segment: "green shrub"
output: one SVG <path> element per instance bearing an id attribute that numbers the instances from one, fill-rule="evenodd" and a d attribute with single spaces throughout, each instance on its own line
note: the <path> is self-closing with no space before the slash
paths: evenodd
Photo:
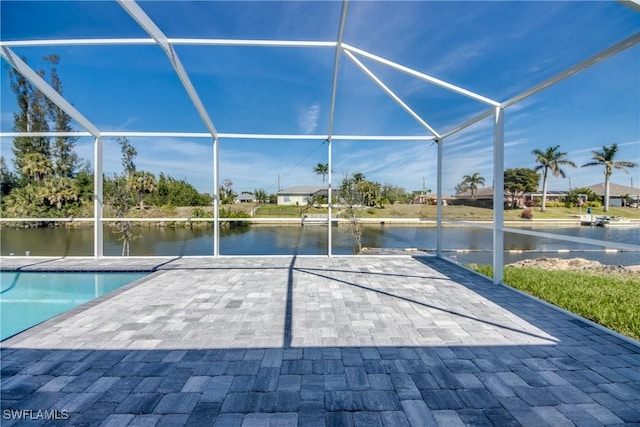
<path id="1" fill-rule="evenodd" d="M 204 208 L 197 206 L 199 207 L 196 207 L 192 208 L 191 213 L 191 217 L 194 218 L 205 218 L 207 215 L 207 213 Z"/>
<path id="2" fill-rule="evenodd" d="M 221 208 L 220 211 L 220 217 L 225 218 L 250 218 L 250 215 L 248 213 L 241 211 L 235 211 L 230 208 Z M 220 225 L 227 226 L 234 226 L 232 227 L 241 226 L 249 226 L 251 222 L 245 221 L 222 221 Z"/>
<path id="3" fill-rule="evenodd" d="M 521 212 L 521 218 L 526 219 L 532 219 L 533 217 L 533 213 L 532 209 L 528 208 Z"/>

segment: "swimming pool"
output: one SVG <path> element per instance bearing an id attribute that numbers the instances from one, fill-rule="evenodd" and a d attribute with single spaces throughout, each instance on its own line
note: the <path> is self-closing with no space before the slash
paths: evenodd
<path id="1" fill-rule="evenodd" d="M 0 272 L 0 340 L 3 340 L 79 305 L 108 293 L 147 275 L 147 273 L 81 273 Z"/>

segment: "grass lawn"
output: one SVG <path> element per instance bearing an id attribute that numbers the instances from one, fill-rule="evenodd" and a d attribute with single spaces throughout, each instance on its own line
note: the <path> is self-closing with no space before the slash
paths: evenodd
<path id="1" fill-rule="evenodd" d="M 300 218 L 304 214 L 328 214 L 328 208 L 318 208 L 302 206 L 289 206 L 267 205 L 258 207 L 255 213 L 255 217 L 295 217 Z"/>
<path id="2" fill-rule="evenodd" d="M 535 268 L 506 267 L 503 281 L 511 286 L 593 321 L 636 340 L 640 340 L 640 278 L 617 274 L 593 274 L 580 272 L 560 271 L 551 271 Z M 477 266 L 473 269 L 486 276 L 492 277 L 493 273 L 491 266 Z"/>
<path id="3" fill-rule="evenodd" d="M 436 219 L 436 206 L 424 205 L 401 204 L 399 205 L 390 205 L 383 208 L 361 208 L 361 217 L 366 218 L 415 218 Z M 486 208 L 453 205 L 443 207 L 443 218 L 453 220 L 493 220 L 493 210 Z M 540 213 L 540 209 L 532 208 L 533 214 L 533 219 L 570 219 L 581 214 L 586 214 L 586 209 L 558 207 L 551 207 Z M 617 208 L 611 207 L 607 215 L 616 216 L 622 216 L 632 219 L 640 219 L 640 210 L 629 208 Z M 505 220 L 521 220 L 522 209 L 506 209 L 504 213 Z M 603 208 L 592 208 L 592 214 L 596 216 L 605 215 Z"/>
<path id="4" fill-rule="evenodd" d="M 436 206 L 405 204 L 387 205 L 383 208 L 360 208 L 360 218 L 413 218 L 436 219 Z M 255 209 L 255 217 L 276 217 L 299 218 L 302 213 L 309 214 L 328 214 L 328 208 L 309 208 L 301 206 L 258 205 L 251 203 L 238 204 L 222 205 L 221 208 L 250 213 Z M 492 220 L 493 214 L 493 209 L 467 206 L 443 206 L 443 219 L 458 220 Z M 549 207 L 544 213 L 532 208 L 534 220 L 539 219 L 571 219 L 580 214 L 580 208 Z M 167 209 L 150 207 L 145 216 L 149 217 L 156 216 L 178 216 L 187 217 L 192 216 L 193 208 L 189 207 L 172 208 L 172 212 L 167 211 Z M 640 219 L 640 209 L 611 207 L 608 215 L 625 217 L 631 219 Z M 521 216 L 522 210 L 517 209 L 513 210 L 505 210 L 505 220 L 522 220 Z M 594 216 L 604 215 L 603 208 L 591 208 Z M 213 217 L 212 206 L 200 208 Z M 332 212 L 340 214 L 341 209 L 336 207 Z M 586 210 L 582 209 L 582 214 L 586 214 Z"/>
<path id="5" fill-rule="evenodd" d="M 300 218 L 304 214 L 327 214 L 329 209 L 303 206 L 260 205 L 252 203 L 233 204 L 221 205 L 221 209 L 244 213 L 255 218 Z M 436 206 L 405 204 L 387 205 L 383 208 L 361 208 L 358 217 L 367 219 L 386 218 L 420 218 L 428 220 L 436 220 Z M 162 218 L 187 217 L 213 217 L 213 206 L 193 207 L 160 207 L 148 206 L 142 213 L 137 210 L 130 211 L 130 217 Z M 556 219 L 568 220 L 577 217 L 580 213 L 579 208 L 550 207 L 544 212 L 533 209 L 533 221 L 521 218 L 522 209 L 504 210 L 504 218 L 508 221 L 518 221 L 525 225 L 544 225 L 543 220 L 536 224 L 536 220 L 545 219 L 551 220 Z M 493 210 L 486 208 L 454 205 L 443 207 L 443 219 L 448 220 L 477 221 L 491 221 L 493 217 Z M 611 207 L 608 215 L 640 220 L 640 209 L 618 208 Z M 342 218 L 344 215 L 339 207 L 334 207 L 333 212 L 334 217 Z M 603 208 L 592 208 L 593 216 L 604 215 Z M 107 209 L 107 216 L 114 215 Z"/>

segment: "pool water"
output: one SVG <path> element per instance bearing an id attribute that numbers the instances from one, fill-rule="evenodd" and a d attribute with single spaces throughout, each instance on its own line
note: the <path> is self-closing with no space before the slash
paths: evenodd
<path id="1" fill-rule="evenodd" d="M 0 340 L 3 340 L 86 302 L 108 293 L 145 276 L 147 273 L 50 273 L 25 272 L 0 272 Z"/>

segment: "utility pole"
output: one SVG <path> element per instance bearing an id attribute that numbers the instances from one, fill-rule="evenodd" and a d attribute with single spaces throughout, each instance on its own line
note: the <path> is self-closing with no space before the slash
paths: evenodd
<path id="1" fill-rule="evenodd" d="M 278 192 L 282 191 L 281 190 L 280 183 L 280 175 L 278 175 L 278 179 L 277 183 L 278 182 L 277 186 L 278 188 Z"/>

